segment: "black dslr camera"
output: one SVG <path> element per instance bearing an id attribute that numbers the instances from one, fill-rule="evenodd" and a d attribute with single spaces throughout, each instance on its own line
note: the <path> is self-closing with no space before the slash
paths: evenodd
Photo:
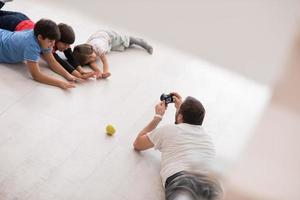
<path id="1" fill-rule="evenodd" d="M 166 105 L 170 103 L 174 103 L 173 96 L 175 95 L 171 94 L 163 94 L 160 96 L 160 100 L 162 101 L 166 101 L 165 102 Z"/>

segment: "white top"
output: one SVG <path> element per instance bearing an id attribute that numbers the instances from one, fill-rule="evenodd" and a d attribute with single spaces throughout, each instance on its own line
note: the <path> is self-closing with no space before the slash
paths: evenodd
<path id="1" fill-rule="evenodd" d="M 155 129 L 151 132 L 147 134 L 151 142 L 155 145 L 154 148 L 162 152 L 161 159 L 161 174 L 163 185 L 165 185 L 166 179 L 177 172 L 184 171 L 204 173 L 208 173 L 215 155 L 215 150 L 211 139 L 209 135 L 205 132 L 201 126 L 197 125 L 192 125 L 184 123 L 182 123 L 175 125 L 177 124 L 166 125 L 159 128 Z"/>
<path id="2" fill-rule="evenodd" d="M 88 44 L 92 45 L 97 55 L 101 56 L 101 55 L 106 53 L 110 51 L 111 47 L 111 39 L 107 32 L 102 30 L 99 31 L 90 36 L 87 42 L 87 44 Z"/>

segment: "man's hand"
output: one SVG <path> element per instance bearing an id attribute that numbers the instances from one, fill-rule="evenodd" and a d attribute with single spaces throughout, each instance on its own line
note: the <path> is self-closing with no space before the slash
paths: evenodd
<path id="1" fill-rule="evenodd" d="M 162 101 L 155 106 L 155 112 L 158 116 L 159 115 L 163 116 L 165 112 L 166 108 L 166 106 L 165 101 Z"/>
<path id="2" fill-rule="evenodd" d="M 173 98 L 175 105 L 176 110 L 180 110 L 179 109 L 182 103 L 182 98 L 178 93 L 174 92 L 170 93 L 173 94 Z"/>

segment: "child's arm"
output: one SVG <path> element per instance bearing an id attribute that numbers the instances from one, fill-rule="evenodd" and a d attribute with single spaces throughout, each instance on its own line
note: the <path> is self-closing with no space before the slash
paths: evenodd
<path id="1" fill-rule="evenodd" d="M 101 54 L 103 55 L 99 56 L 101 61 L 103 64 L 103 74 L 101 71 L 99 67 L 96 62 L 92 62 L 88 65 L 95 71 L 96 74 L 96 78 L 108 78 L 106 77 L 110 76 L 108 64 L 108 60 L 105 54 Z"/>
<path id="2" fill-rule="evenodd" d="M 107 56 L 103 53 L 100 57 L 100 59 L 103 64 L 103 73 L 105 74 L 109 72 L 109 66 Z"/>
<path id="3" fill-rule="evenodd" d="M 86 72 L 79 63 L 74 57 L 73 53 L 71 48 L 66 49 L 64 52 L 63 50 L 65 57 L 66 57 L 68 62 L 70 63 L 72 67 L 78 71 L 79 73 L 84 74 L 90 73 L 91 72 Z"/>
<path id="4" fill-rule="evenodd" d="M 102 76 L 102 72 L 99 67 L 97 63 L 96 62 L 93 62 L 89 63 L 89 65 L 95 73 L 96 77 L 97 78 L 101 78 Z"/>
<path id="5" fill-rule="evenodd" d="M 68 73 L 55 59 L 52 53 L 50 52 L 46 53 L 45 52 L 42 56 L 44 60 L 48 63 L 51 69 L 55 72 L 59 74 L 65 78 L 70 81 L 74 81 L 81 82 L 83 81 L 81 79 L 74 76 Z"/>
<path id="6" fill-rule="evenodd" d="M 77 66 L 75 62 L 69 63 L 69 62 L 62 59 L 57 53 L 53 53 L 53 55 L 56 61 L 69 73 L 74 76 L 83 80 L 94 76 L 94 73 L 88 73 L 82 74 L 77 70 L 73 67 L 75 66 L 76 68 Z"/>
<path id="7" fill-rule="evenodd" d="M 37 62 L 27 61 L 27 63 L 26 64 L 31 74 L 33 79 L 37 81 L 42 83 L 59 87 L 63 89 L 67 89 L 75 87 L 75 85 L 71 83 L 59 80 L 52 77 L 44 74 L 40 71 L 39 66 Z"/>
<path id="8" fill-rule="evenodd" d="M 90 73 L 91 72 L 86 71 L 81 67 L 83 66 L 78 65 L 76 69 L 78 71 L 82 74 Z"/>

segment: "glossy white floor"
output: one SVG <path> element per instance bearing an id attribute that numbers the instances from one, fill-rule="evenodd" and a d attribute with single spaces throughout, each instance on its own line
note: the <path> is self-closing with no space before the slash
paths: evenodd
<path id="1" fill-rule="evenodd" d="M 14 65 L 0 64 L 0 199 L 126 199 L 163 199 L 163 191 L 159 175 L 159 153 L 152 150 L 137 154 L 132 148 L 132 143 L 137 133 L 153 115 L 153 108 L 161 93 L 176 90 L 184 96 L 191 95 L 201 100 L 207 108 L 206 128 L 213 136 L 218 153 L 216 168 L 222 173 L 226 173 L 229 166 L 235 163 L 249 138 L 269 100 L 270 92 L 268 87 L 200 59 L 170 48 L 149 38 L 145 38 L 155 47 L 152 57 L 140 49 L 131 49 L 123 53 L 109 53 L 112 76 L 109 80 L 90 80 L 69 91 L 65 91 L 33 81 L 23 64 Z M 17 1 L 6 5 L 5 9 L 25 12 L 34 20 L 44 17 L 51 18 L 58 22 L 64 22 L 73 26 L 77 35 L 77 43 L 84 42 L 89 35 L 99 28 L 108 27 L 127 33 L 142 37 L 143 35 L 119 28 L 104 21 L 89 18 L 70 9 L 59 9 L 53 4 L 34 5 L 33 1 L 22 2 Z M 105 136 L 104 129 L 108 123 L 114 124 L 117 129 L 117 134 L 113 137 Z M 174 109 L 170 107 L 162 124 L 173 122 Z M 42 70 L 55 75 L 46 68 L 44 64 Z"/>

